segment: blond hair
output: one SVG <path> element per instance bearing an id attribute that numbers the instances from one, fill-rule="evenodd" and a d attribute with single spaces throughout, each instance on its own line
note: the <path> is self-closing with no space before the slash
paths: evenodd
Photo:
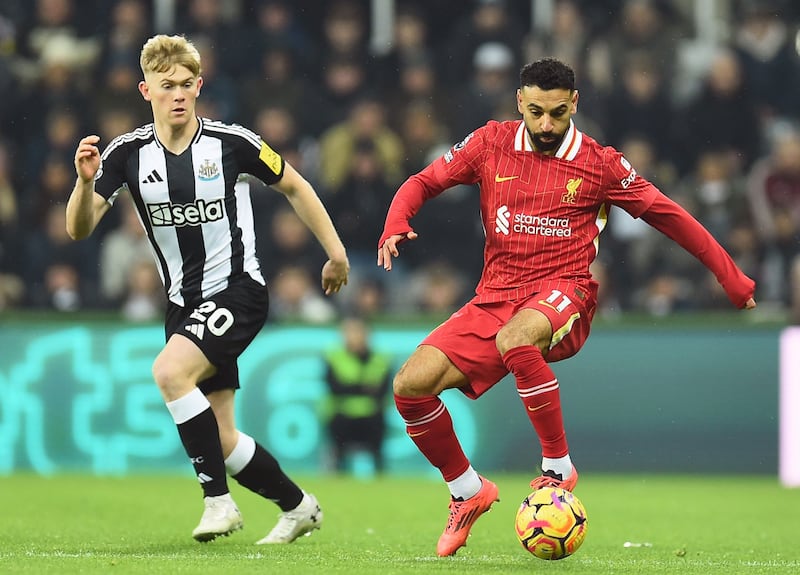
<path id="1" fill-rule="evenodd" d="M 144 45 L 140 57 L 140 64 L 143 74 L 153 73 L 164 73 L 176 66 L 182 66 L 189 70 L 196 78 L 201 72 L 201 57 L 193 43 L 180 35 L 160 35 L 152 36 Z"/>

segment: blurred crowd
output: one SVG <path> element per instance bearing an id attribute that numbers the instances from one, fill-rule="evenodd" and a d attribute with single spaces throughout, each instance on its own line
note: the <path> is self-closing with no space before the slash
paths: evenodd
<path id="1" fill-rule="evenodd" d="M 366 0 L 2 0 L 0 14 L 0 307 L 61 310 L 120 309 L 131 321 L 159 318 L 164 304 L 160 281 L 135 211 L 121 199 L 89 240 L 72 242 L 65 232 L 64 205 L 75 179 L 72 157 L 78 140 L 87 133 L 100 134 L 103 143 L 152 119 L 137 90 L 139 52 L 145 40 L 156 32 L 185 33 L 202 51 L 204 84 L 198 114 L 253 128 L 317 187 L 347 245 L 353 268 L 352 284 L 336 299 L 322 296 L 318 286 L 324 255 L 281 196 L 251 182 L 261 229 L 259 255 L 271 285 L 271 320 L 330 321 L 343 314 L 448 314 L 470 296 L 481 270 L 483 237 L 476 189 L 458 187 L 429 202 L 413 222 L 421 238 L 405 245 L 397 268 L 387 275 L 374 264 L 385 212 L 398 185 L 488 119 L 517 119 L 515 96 L 520 65 L 544 56 L 556 56 L 574 67 L 581 96 L 576 124 L 600 142 L 619 148 L 636 169 L 698 218 L 758 283 L 757 301 L 800 323 L 800 5 L 789 0 L 695 2 L 676 0 L 404 0 L 374 3 Z M 702 265 L 647 225 L 614 208 L 593 271 L 602 284 L 602 313 L 633 311 L 662 315 L 677 311 L 728 308 L 727 298 Z M 717 11 L 705 17 L 699 11 L 712 4 Z"/>

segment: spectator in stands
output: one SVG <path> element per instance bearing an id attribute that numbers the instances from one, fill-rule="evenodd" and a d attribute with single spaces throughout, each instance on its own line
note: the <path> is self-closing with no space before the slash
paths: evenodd
<path id="1" fill-rule="evenodd" d="M 146 260 L 138 260 L 127 270 L 126 287 L 121 307 L 122 316 L 125 320 L 133 322 L 149 322 L 158 320 L 163 317 L 166 301 L 157 269 L 150 258 Z"/>
<path id="2" fill-rule="evenodd" d="M 449 131 L 452 102 L 444 90 L 438 83 L 434 60 L 430 57 L 419 55 L 405 60 L 397 73 L 398 86 L 392 88 L 392 92 L 386 95 L 384 99 L 388 109 L 393 110 L 389 122 L 392 128 L 400 132 L 404 130 L 404 118 L 412 107 L 424 106 L 430 109 L 430 115 L 427 122 L 435 125 L 437 131 L 441 132 L 444 140 L 449 141 L 453 139 Z"/>
<path id="3" fill-rule="evenodd" d="M 608 217 L 607 232 L 600 240 L 600 249 L 593 273 L 601 266 L 605 267 L 604 274 L 608 282 L 604 288 L 603 300 L 607 311 L 630 311 L 635 308 L 635 301 L 641 299 L 640 294 L 648 278 L 653 272 L 653 262 L 659 249 L 669 249 L 660 242 L 660 235 L 650 226 L 640 219 L 634 218 L 621 208 L 611 207 Z M 628 162 L 635 166 L 638 174 L 663 189 L 669 189 L 674 182 L 675 176 L 669 169 L 662 166 L 651 139 L 632 135 L 622 141 L 619 148 Z"/>
<path id="4" fill-rule="evenodd" d="M 97 117 L 98 135 L 100 135 L 102 141 L 106 141 L 110 142 L 116 135 L 133 131 L 137 126 L 142 125 L 137 121 L 139 116 L 135 111 L 128 108 L 117 105 L 102 109 L 97 111 Z"/>
<path id="5" fill-rule="evenodd" d="M 374 140 L 367 138 L 359 138 L 353 144 L 353 148 L 343 181 L 336 193 L 329 196 L 328 204 L 332 219 L 336 222 L 343 244 L 350 246 L 349 257 L 353 276 L 357 275 L 356 268 L 362 265 L 374 270 L 374 238 L 382 229 L 383 212 L 393 196 L 395 191 L 394 182 L 387 177 L 385 164 L 380 157 Z"/>
<path id="6" fill-rule="evenodd" d="M 319 269 L 325 259 L 324 255 L 316 245 L 313 236 L 300 219 L 290 207 L 281 204 L 272 206 L 269 222 L 269 237 L 264 241 L 257 240 L 256 249 L 261 263 L 269 281 L 274 281 L 284 268 L 291 265 L 298 266 L 308 271 Z M 256 215 L 260 220 L 264 215 Z"/>
<path id="7" fill-rule="evenodd" d="M 352 292 L 355 295 L 349 300 L 344 301 L 346 313 L 370 320 L 382 315 L 396 311 L 391 306 L 394 302 L 387 301 L 387 292 L 385 284 L 377 278 L 365 278 L 356 285 L 348 286 L 348 293 Z"/>
<path id="8" fill-rule="evenodd" d="M 19 84 L 18 79 L 14 73 L 15 62 L 17 55 L 17 38 L 19 31 L 14 19 L 9 17 L 8 13 L 0 13 L 0 94 L 4 94 L 0 101 L 0 134 L 5 133 L 7 137 L 13 137 L 12 128 L 16 123 L 15 115 L 19 108 Z"/>
<path id="9" fill-rule="evenodd" d="M 318 138 L 322 133 L 339 123 L 347 120 L 349 114 L 358 101 L 363 98 L 369 88 L 367 67 L 362 58 L 356 58 L 337 56 L 331 56 L 322 63 L 322 77 L 319 86 L 311 97 L 309 105 L 314 111 L 313 125 L 306 125 L 309 134 Z"/>
<path id="10" fill-rule="evenodd" d="M 151 16 L 148 9 L 148 3 L 143 0 L 117 0 L 111 8 L 108 25 L 102 27 L 108 31 L 102 38 L 102 59 L 101 64 L 105 70 L 117 62 L 126 62 L 136 66 L 141 47 L 152 33 Z"/>
<path id="11" fill-rule="evenodd" d="M 77 137 L 82 127 L 80 123 L 80 115 L 68 109 L 63 109 L 55 105 L 48 112 L 44 112 L 39 131 L 26 134 L 24 153 L 20 160 L 26 173 L 36 177 L 44 171 L 47 159 L 56 159 L 69 162 L 70 157 L 68 139 Z M 40 120 L 38 119 L 25 121 L 29 126 L 31 122 L 38 124 Z"/>
<path id="12" fill-rule="evenodd" d="M 0 311 L 15 306 L 22 301 L 24 285 L 20 274 L 25 264 L 24 258 L 20 256 L 24 243 L 21 239 L 20 218 L 12 164 L 9 153 L 9 147 L 7 143 L 0 141 Z"/>
<path id="13" fill-rule="evenodd" d="M 307 28 L 307 24 L 297 17 L 296 8 L 289 0 L 257 0 L 255 8 L 255 36 L 251 45 L 260 46 L 268 45 L 280 46 L 288 51 L 288 55 L 298 66 L 298 75 L 306 76 L 313 67 L 315 56 L 319 51 Z"/>
<path id="14" fill-rule="evenodd" d="M 368 96 L 362 96 L 353 106 L 346 120 L 336 124 L 324 132 L 320 138 L 320 183 L 327 192 L 335 194 L 340 190 L 350 169 L 357 142 L 368 141 L 372 143 L 386 180 L 393 185 L 399 182 L 403 176 L 402 167 L 404 152 L 401 137 L 386 124 L 386 109 L 378 99 Z"/>
<path id="15" fill-rule="evenodd" d="M 144 229 L 140 222 L 135 208 L 131 200 L 126 195 L 116 202 L 122 207 L 121 223 L 118 227 L 108 232 L 101 242 L 100 249 L 100 294 L 107 305 L 116 305 L 121 304 L 129 291 L 130 270 L 136 268 L 141 261 L 152 263 L 152 251 Z"/>
<path id="16" fill-rule="evenodd" d="M 91 113 L 92 109 L 86 88 L 87 84 L 81 80 L 82 70 L 71 52 L 74 48 L 68 41 L 62 44 L 50 43 L 40 62 L 41 69 L 31 83 L 24 86 L 17 115 L 20 123 L 19 129 L 24 143 L 24 152 L 25 172 L 36 178 L 42 169 L 42 163 L 50 154 L 50 142 L 42 142 L 42 135 L 52 136 L 54 131 L 69 125 L 82 127 Z M 64 119 L 55 124 L 49 120 L 58 116 Z"/>
<path id="17" fill-rule="evenodd" d="M 197 114 L 229 123 L 240 119 L 237 88 L 232 77 L 228 75 L 227 71 L 219 66 L 219 51 L 211 44 L 207 38 L 202 38 L 195 43 L 203 63 L 202 75 L 205 81 L 203 88 L 203 98 L 198 104 L 209 104 L 213 106 L 214 113 L 204 113 L 202 109 Z"/>
<path id="18" fill-rule="evenodd" d="M 253 122 L 258 133 L 270 143 L 271 147 L 293 165 L 302 170 L 308 180 L 316 184 L 316 176 L 315 163 L 307 161 L 302 149 L 303 143 L 297 129 L 295 117 L 284 105 L 275 104 L 273 105 L 264 105 L 257 111 Z"/>
<path id="19" fill-rule="evenodd" d="M 336 193 L 329 194 L 325 199 L 343 242 L 348 246 L 348 256 L 351 266 L 348 292 L 341 299 L 345 307 L 352 305 L 362 283 L 373 280 L 384 281 L 386 277 L 375 267 L 374 256 L 374 238 L 382 229 L 383 212 L 393 197 L 395 186 L 388 178 L 385 165 L 380 156 L 373 140 L 364 138 L 354 141 L 352 154 L 345 178 Z M 405 286 L 392 286 L 392 293 L 397 289 L 403 290 Z"/>
<path id="20" fill-rule="evenodd" d="M 740 173 L 746 172 L 758 154 L 762 140 L 756 103 L 743 75 L 740 62 L 736 54 L 728 49 L 721 49 L 713 60 L 706 77 L 702 90 L 674 115 L 676 135 L 673 148 L 681 174 L 685 174 L 691 169 L 696 158 L 709 149 L 719 150 L 730 156 L 730 160 Z"/>
<path id="21" fill-rule="evenodd" d="M 556 0 L 553 4 L 552 19 L 549 23 L 536 22 L 536 28 L 526 34 L 522 47 L 524 61 L 534 61 L 547 56 L 555 57 L 562 61 L 571 63 L 575 68 L 576 74 L 581 77 L 587 77 L 583 70 L 586 62 L 590 37 L 589 28 L 586 24 L 583 12 L 577 0 Z"/>
<path id="22" fill-rule="evenodd" d="M 618 13 L 613 14 L 611 19 L 612 25 L 605 29 L 601 29 L 590 42 L 588 51 L 585 55 L 587 71 L 591 76 L 591 84 L 594 90 L 598 90 L 607 95 L 611 93 L 618 79 L 622 76 L 628 55 L 634 51 L 647 53 L 660 71 L 663 78 L 671 78 L 675 67 L 675 43 L 686 34 L 685 27 L 675 13 L 671 12 L 668 4 L 654 0 L 623 0 Z"/>
<path id="23" fill-rule="evenodd" d="M 730 250 L 729 242 L 732 233 L 741 225 L 752 226 L 750 207 L 748 203 L 745 181 L 736 164 L 731 160 L 730 155 L 711 149 L 704 152 L 698 157 L 692 170 L 679 184 L 675 189 L 673 196 L 679 202 L 719 240 L 722 245 Z M 739 258 L 732 254 L 740 266 Z"/>
<path id="24" fill-rule="evenodd" d="M 447 33 L 446 49 L 441 51 L 440 70 L 451 85 L 463 85 L 464 79 L 471 76 L 475 65 L 476 52 L 480 46 L 489 43 L 501 43 L 513 48 L 511 66 L 516 72 L 520 62 L 518 52 L 526 32 L 521 19 L 509 8 L 510 0 L 473 0 L 471 8 L 462 12 Z"/>
<path id="25" fill-rule="evenodd" d="M 450 128 L 452 133 L 462 136 L 470 132 L 476 125 L 493 118 L 494 113 L 502 103 L 514 100 L 508 96 L 513 93 L 513 88 L 518 72 L 513 51 L 508 44 L 501 42 L 488 42 L 478 46 L 474 53 L 473 66 L 466 85 L 458 92 L 451 95 L 458 113 L 450 117 Z"/>
<path id="26" fill-rule="evenodd" d="M 0 230 L 7 230 L 13 227 L 16 227 L 19 217 L 17 194 L 8 144 L 4 141 L 0 141 Z"/>
<path id="27" fill-rule="evenodd" d="M 121 58 L 108 61 L 100 74 L 103 79 L 91 92 L 91 103 L 92 109 L 96 113 L 104 113 L 108 110 L 119 108 L 125 109 L 131 115 L 136 126 L 142 125 L 150 121 L 147 108 L 142 101 L 140 96 L 130 88 L 138 83 L 140 74 L 137 61 L 130 61 L 125 58 Z M 142 49 L 140 44 L 138 50 Z"/>
<path id="28" fill-rule="evenodd" d="M 786 304 L 795 297 L 798 286 L 791 283 L 791 269 L 800 251 L 800 132 L 795 128 L 788 128 L 773 139 L 769 155 L 757 161 L 748 177 L 748 196 L 755 222 L 755 228 L 766 250 L 764 275 L 762 279 L 764 299 Z"/>
<path id="29" fill-rule="evenodd" d="M 278 269 L 271 283 L 270 310 L 270 317 L 279 322 L 297 322 L 315 324 L 321 324 L 333 321 L 337 315 L 336 307 L 320 295 L 310 272 L 306 267 L 296 264 L 289 263 Z"/>
<path id="30" fill-rule="evenodd" d="M 798 56 L 794 31 L 785 18 L 780 3 L 770 0 L 745 0 L 741 5 L 741 10 L 735 22 L 733 44 L 740 60 L 744 82 L 753 96 L 763 127 L 768 128 L 771 123 L 783 117 L 800 119 L 797 104 L 800 93 L 800 60 Z"/>
<path id="31" fill-rule="evenodd" d="M 79 46 L 78 42 L 80 38 L 73 0 L 35 0 L 34 4 L 32 21 L 23 29 L 20 40 L 20 51 L 23 56 L 30 59 L 34 63 L 44 60 L 50 44 L 62 46 L 69 44 Z"/>
<path id="32" fill-rule="evenodd" d="M 25 191 L 20 206 L 24 228 L 23 233 L 29 237 L 43 234 L 47 226 L 50 211 L 54 204 L 64 202 L 63 185 L 69 185 L 73 178 L 70 164 L 67 159 L 57 155 L 52 155 L 45 160 L 36 178 Z"/>
<path id="33" fill-rule="evenodd" d="M 311 87 L 297 66 L 297 58 L 288 47 L 275 41 L 260 40 L 261 54 L 253 73 L 245 77 L 239 87 L 240 98 L 246 117 L 254 121 L 261 108 L 279 106 L 288 110 L 298 123 L 298 128 L 304 133 L 315 133 L 316 114 L 304 114 L 305 103 L 310 101 Z"/>
<path id="34" fill-rule="evenodd" d="M 402 109 L 400 130 L 400 134 L 405 152 L 404 173 L 416 173 L 426 166 L 437 156 L 445 153 L 451 142 L 448 129 L 429 101 L 421 99 L 411 101 Z"/>
<path id="35" fill-rule="evenodd" d="M 668 138 L 673 120 L 668 88 L 664 84 L 659 67 L 648 52 L 634 51 L 627 55 L 620 79 L 610 96 L 602 122 L 602 129 L 605 136 L 604 143 L 620 149 L 625 141 L 634 136 L 648 139 L 655 155 L 660 158 L 669 152 L 671 143 Z"/>
<path id="36" fill-rule="evenodd" d="M 429 29 L 423 13 L 417 5 L 399 5 L 394 18 L 391 44 L 387 52 L 375 58 L 374 67 L 375 71 L 374 82 L 390 98 L 398 88 L 398 80 L 406 69 L 420 62 L 432 62 L 434 57 L 428 38 Z"/>
<path id="37" fill-rule="evenodd" d="M 51 204 L 47 212 L 43 230 L 29 235 L 27 239 L 25 258 L 27 262 L 26 266 L 27 302 L 36 307 L 41 307 L 63 311 L 74 311 L 82 308 L 90 302 L 96 302 L 97 262 L 96 245 L 92 242 L 72 242 L 66 231 L 66 218 L 63 204 Z"/>
<path id="38" fill-rule="evenodd" d="M 181 31 L 196 41 L 206 41 L 213 47 L 219 62 L 219 67 L 234 79 L 238 79 L 248 71 L 251 61 L 248 57 L 248 47 L 243 40 L 244 36 L 243 27 L 234 22 L 230 21 L 224 9 L 225 3 L 219 0 L 188 0 L 188 6 L 182 19 L 183 27 Z"/>
<path id="39" fill-rule="evenodd" d="M 418 268 L 412 273 L 409 288 L 413 296 L 414 305 L 417 312 L 439 318 L 445 318 L 459 308 L 464 300 L 468 295 L 470 285 L 465 279 L 461 271 L 445 259 L 432 261 Z"/>
<path id="40" fill-rule="evenodd" d="M 327 58 L 362 59 L 368 52 L 368 31 L 366 17 L 363 4 L 355 0 L 335 0 L 328 5 L 328 9 L 322 24 L 322 38 L 320 44 L 320 53 Z"/>

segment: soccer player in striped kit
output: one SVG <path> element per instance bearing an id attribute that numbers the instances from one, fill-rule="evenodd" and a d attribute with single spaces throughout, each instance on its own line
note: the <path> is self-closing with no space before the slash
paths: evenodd
<path id="1" fill-rule="evenodd" d="M 152 247 L 169 302 L 165 320 L 166 344 L 155 360 L 152 372 L 203 490 L 205 510 L 192 536 L 199 541 L 209 541 L 242 528 L 242 517 L 228 490 L 226 472 L 247 488 L 276 503 L 282 511 L 278 523 L 258 544 L 289 543 L 319 527 L 323 516 L 317 500 L 288 478 L 274 457 L 249 436 L 236 428 L 233 396 L 239 385 L 237 359 L 263 327 L 268 311 L 268 290 L 255 253 L 256 232 L 248 184 L 239 181 L 240 174 L 251 174 L 284 195 L 321 244 L 329 258 L 320 272 L 322 289 L 330 296 L 347 283 L 349 268 L 346 252 L 327 212 L 311 185 L 251 130 L 195 116 L 195 104 L 203 84 L 200 55 L 192 43 L 182 36 L 156 35 L 145 43 L 139 58 L 144 77 L 138 89 L 152 109 L 153 122 L 112 140 L 100 155 L 97 135 L 82 138 L 75 153 L 77 180 L 67 204 L 67 230 L 74 240 L 88 237 L 121 192 L 130 193 Z"/>
<path id="2" fill-rule="evenodd" d="M 394 378 L 395 405 L 406 424 L 407 432 L 422 453 L 441 473 L 451 492 L 449 521 L 437 544 L 437 555 L 450 556 L 465 544 L 473 523 L 498 500 L 498 487 L 473 469 L 454 432 L 451 418 L 439 395 L 444 389 L 455 388 L 475 400 L 509 373 L 514 374 L 518 394 L 540 441 L 542 475 L 531 482 L 532 489 L 555 485 L 572 491 L 579 477 L 570 457 L 562 416 L 558 380 L 548 364 L 576 355 L 587 339 L 596 305 L 597 287 L 589 268 L 599 249 L 599 237 L 612 204 L 647 222 L 694 255 L 713 272 L 734 306 L 754 309 L 754 283 L 736 265 L 715 239 L 689 214 L 642 177 L 616 149 L 604 147 L 577 129 L 571 117 L 577 112 L 578 97 L 573 69 L 556 59 L 543 59 L 522 67 L 516 98 L 522 121 L 488 122 L 400 186 L 391 204 L 378 246 L 377 264 L 390 271 L 400 243 L 418 238 L 409 222 L 427 200 L 458 184 L 479 184 L 482 223 L 485 231 L 484 268 L 473 298 L 424 339 Z"/>

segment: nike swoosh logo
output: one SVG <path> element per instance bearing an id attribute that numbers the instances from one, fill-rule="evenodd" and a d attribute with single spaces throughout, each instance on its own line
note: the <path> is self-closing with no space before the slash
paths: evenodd
<path id="1" fill-rule="evenodd" d="M 546 407 L 551 404 L 551 402 L 547 402 L 547 403 L 537 406 L 528 406 L 528 410 L 532 412 L 534 412 Z"/>
<path id="2" fill-rule="evenodd" d="M 421 436 L 431 430 L 427 429 L 422 431 L 414 433 L 408 433 L 409 437 L 412 437 L 410 438 Z"/>
<path id="3" fill-rule="evenodd" d="M 496 183 L 500 183 L 518 178 L 520 176 L 509 176 L 505 177 L 501 176 L 497 174 L 496 173 L 495 180 Z"/>
<path id="4" fill-rule="evenodd" d="M 538 303 L 547 307 L 557 312 L 559 312 L 559 311 L 556 307 L 549 303 L 543 300 L 540 300 Z"/>

